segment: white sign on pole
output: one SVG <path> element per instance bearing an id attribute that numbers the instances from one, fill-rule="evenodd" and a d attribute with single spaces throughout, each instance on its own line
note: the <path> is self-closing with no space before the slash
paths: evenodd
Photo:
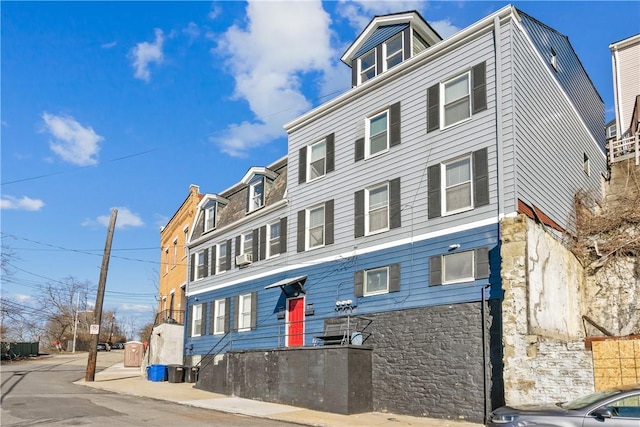
<path id="1" fill-rule="evenodd" d="M 97 324 L 94 324 L 90 325 L 90 333 L 91 335 L 95 335 L 99 334 L 99 325 Z"/>

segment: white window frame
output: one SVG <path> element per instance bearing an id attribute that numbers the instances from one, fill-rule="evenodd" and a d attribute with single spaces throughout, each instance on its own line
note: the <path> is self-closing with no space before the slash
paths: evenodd
<path id="1" fill-rule="evenodd" d="M 468 250 L 470 251 L 455 252 L 448 254 L 442 255 L 441 269 L 442 279 L 442 285 L 451 284 L 462 283 L 467 282 L 471 282 L 475 280 L 475 250 Z M 451 280 L 447 280 L 447 259 L 451 259 L 454 257 L 458 257 L 462 255 L 470 255 L 470 275 Z"/>
<path id="2" fill-rule="evenodd" d="M 213 334 L 216 335 L 225 334 L 225 319 L 227 307 L 226 306 L 226 299 L 219 299 L 214 301 L 214 327 Z"/>
<path id="3" fill-rule="evenodd" d="M 453 159 L 449 161 L 441 163 L 441 203 L 443 216 L 455 214 L 471 210 L 474 208 L 474 193 L 473 170 L 473 164 L 471 154 Z M 447 190 L 467 184 L 469 182 L 469 194 L 470 205 L 453 210 L 448 210 L 447 199 Z M 447 167 L 455 163 L 457 163 L 467 159 L 469 167 L 469 180 L 467 181 L 461 182 L 451 186 L 447 186 Z"/>
<path id="4" fill-rule="evenodd" d="M 440 98 L 443 102 L 440 102 L 440 129 L 445 129 L 470 120 L 472 116 L 472 110 L 471 99 L 472 95 L 471 80 L 471 70 L 457 75 L 440 84 Z M 466 103 L 468 107 L 468 116 L 452 123 L 446 125 L 446 109 L 447 107 L 456 103 L 461 103 L 465 96 L 456 99 L 447 103 L 445 96 L 447 86 L 452 83 L 465 77 L 467 81 L 467 86 Z"/>
<path id="5" fill-rule="evenodd" d="M 617 135 L 617 125 L 614 124 L 614 125 L 609 126 L 607 130 L 607 138 L 615 138 Z"/>
<path id="6" fill-rule="evenodd" d="M 265 176 L 259 175 L 254 178 L 249 184 L 249 213 L 265 206 L 265 195 L 267 187 L 267 180 Z M 262 193 L 256 193 L 256 187 L 260 185 L 262 186 Z M 259 200 L 256 195 L 256 194 L 260 195 Z M 258 199 L 260 203 L 255 203 Z"/>
<path id="7" fill-rule="evenodd" d="M 241 236 L 241 249 L 240 254 L 252 254 L 253 252 L 253 231 L 247 231 L 249 232 L 242 233 Z M 247 242 L 249 242 L 248 246 Z"/>
<path id="8" fill-rule="evenodd" d="M 384 64 L 384 71 L 385 71 L 398 65 L 403 62 L 404 42 L 404 33 L 400 32 L 388 40 L 383 44 Z M 400 50 L 395 51 L 390 55 L 388 51 L 388 47 L 390 43 L 397 39 L 401 40 L 400 41 Z M 390 67 L 389 64 L 390 59 L 399 56 L 400 56 L 400 61 L 396 64 Z"/>
<path id="9" fill-rule="evenodd" d="M 382 267 L 370 269 L 364 271 L 363 284 L 363 296 L 369 296 L 389 293 L 389 268 L 387 265 L 386 267 Z M 369 278 L 369 274 L 373 275 L 375 273 L 384 270 L 386 273 L 386 288 L 374 291 L 368 291 Z"/>
<path id="10" fill-rule="evenodd" d="M 278 220 L 267 224 L 266 229 L 266 257 L 269 258 L 278 256 L 280 253 L 280 248 L 282 232 L 281 227 L 281 222 L 282 221 Z M 278 239 L 278 253 L 273 254 L 271 249 L 272 241 Z M 277 225 L 279 233 L 277 237 L 272 236 L 271 227 Z"/>
<path id="11" fill-rule="evenodd" d="M 173 259 L 172 268 L 176 267 L 177 263 L 178 253 L 178 238 L 176 237 L 173 241 Z"/>
<path id="12" fill-rule="evenodd" d="M 307 166 L 306 164 L 307 176 L 307 182 L 311 182 L 321 178 L 326 175 L 327 157 L 327 148 L 326 137 L 320 140 L 313 143 L 307 147 L 307 154 L 306 158 Z M 313 172 L 312 164 L 315 162 L 312 160 L 314 148 L 319 146 L 324 143 L 324 152 L 322 157 L 316 160 L 316 162 L 322 160 L 323 164 L 322 169 L 322 173 L 316 177 L 312 177 L 312 170 Z"/>
<path id="13" fill-rule="evenodd" d="M 201 275 L 201 274 L 206 266 L 204 262 L 204 251 L 202 250 L 195 253 L 194 268 L 194 281 L 200 280 L 204 278 L 204 274 Z"/>
<path id="14" fill-rule="evenodd" d="M 239 295 L 238 300 L 238 324 L 237 322 L 239 332 L 247 331 L 251 329 L 251 315 L 252 293 Z M 248 310 L 246 306 L 246 305 L 248 305 Z"/>
<path id="15" fill-rule="evenodd" d="M 224 263 L 226 264 L 227 256 L 227 254 L 230 249 L 228 246 L 227 242 L 223 242 L 216 245 L 216 274 L 219 274 L 227 271 L 231 268 L 227 264 L 225 270 L 221 270 L 221 259 L 224 259 Z M 225 252 L 223 256 L 221 256 L 221 250 L 220 248 L 224 246 L 225 248 Z"/>
<path id="16" fill-rule="evenodd" d="M 384 110 L 376 113 L 366 118 L 365 153 L 365 158 L 369 158 L 374 157 L 380 155 L 389 151 L 390 139 L 389 141 L 390 127 L 390 112 L 388 108 Z M 384 132 L 385 134 L 386 144 L 385 148 L 374 153 L 371 152 L 372 139 L 371 130 L 371 124 L 373 120 L 384 115 L 386 116 L 386 128 Z M 376 136 L 382 134 L 380 131 Z"/>
<path id="17" fill-rule="evenodd" d="M 390 222 L 389 214 L 390 210 L 389 201 L 389 184 L 390 183 L 386 182 L 381 184 L 373 186 L 369 188 L 365 189 L 365 235 L 369 235 L 376 234 L 382 232 L 388 231 Z M 375 211 L 386 209 L 386 227 L 374 230 L 371 229 L 371 224 L 370 219 L 372 211 L 371 208 L 371 202 L 370 198 L 372 192 L 381 188 L 385 187 L 387 196 L 386 205 L 375 208 Z"/>
<path id="18" fill-rule="evenodd" d="M 217 205 L 214 201 L 210 201 L 211 205 L 207 204 L 203 210 L 204 212 L 204 232 L 212 231 L 216 226 L 215 221 L 216 223 L 216 209 Z"/>
<path id="19" fill-rule="evenodd" d="M 320 248 L 325 246 L 326 238 L 326 209 L 325 204 L 322 204 L 306 209 L 305 215 L 306 213 L 305 223 L 306 227 L 305 232 L 305 246 L 307 250 L 315 249 Z M 322 209 L 323 214 L 323 218 L 322 225 L 313 228 L 316 229 L 322 227 L 322 243 L 311 247 L 311 230 L 312 230 L 310 221 L 312 212 Z"/>
<path id="20" fill-rule="evenodd" d="M 203 320 L 202 315 L 203 304 L 198 304 L 193 306 L 192 312 L 193 316 L 191 323 L 191 336 L 196 337 L 201 336 L 201 329 Z"/>
<path id="21" fill-rule="evenodd" d="M 363 55 L 358 58 L 358 72 L 359 70 L 358 79 L 359 83 L 363 83 L 373 78 L 377 75 L 377 62 L 378 60 L 375 47 L 369 51 Z M 366 57 L 371 56 L 369 55 L 373 55 L 373 65 L 363 69 L 362 60 Z M 363 80 L 363 76 L 371 70 L 373 71 L 373 75 L 364 79 Z"/>

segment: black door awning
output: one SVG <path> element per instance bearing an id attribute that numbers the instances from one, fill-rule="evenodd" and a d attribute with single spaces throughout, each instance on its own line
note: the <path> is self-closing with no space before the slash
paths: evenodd
<path id="1" fill-rule="evenodd" d="M 300 277 L 287 278 L 266 286 L 265 289 L 271 289 L 279 287 L 282 291 L 287 297 L 294 296 L 305 293 L 304 284 L 306 282 L 307 276 L 298 276 Z"/>

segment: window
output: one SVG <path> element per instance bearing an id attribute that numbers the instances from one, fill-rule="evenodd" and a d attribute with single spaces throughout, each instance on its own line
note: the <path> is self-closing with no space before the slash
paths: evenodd
<path id="1" fill-rule="evenodd" d="M 616 423 L 615 419 L 628 418 L 630 423 L 635 423 L 640 417 L 640 395 L 636 394 L 631 396 L 626 397 L 607 404 L 606 408 L 610 410 L 613 416 L 612 424 Z"/>
<path id="2" fill-rule="evenodd" d="M 385 44 L 386 52 L 386 69 L 389 69 L 402 62 L 403 56 L 403 33 L 401 33 L 391 39 Z"/>
<path id="3" fill-rule="evenodd" d="M 174 268 L 177 264 L 178 250 L 178 241 L 176 237 L 173 242 L 173 266 Z"/>
<path id="4" fill-rule="evenodd" d="M 607 138 L 613 138 L 617 136 L 617 128 L 615 124 L 613 125 L 608 127 L 607 130 Z"/>
<path id="5" fill-rule="evenodd" d="M 216 201 L 212 200 L 205 205 L 204 210 L 204 231 L 206 232 L 211 230 L 215 228 L 215 213 Z"/>
<path id="6" fill-rule="evenodd" d="M 388 266 L 371 268 L 371 269 L 356 271 L 354 277 L 354 295 L 357 297 L 363 297 L 396 292 L 400 292 L 400 264 L 396 263 Z"/>
<path id="7" fill-rule="evenodd" d="M 268 243 L 267 250 L 267 257 L 271 257 L 280 254 L 280 233 L 281 225 L 279 221 L 267 225 L 267 232 L 268 234 L 267 239 Z"/>
<path id="8" fill-rule="evenodd" d="M 389 194 L 388 183 L 365 190 L 366 196 L 367 213 L 366 216 L 366 225 L 367 235 L 378 231 L 384 231 L 389 229 Z"/>
<path id="9" fill-rule="evenodd" d="M 311 181 L 320 177 L 324 176 L 326 173 L 326 142 L 323 138 L 323 140 L 309 146 L 309 163 L 307 168 L 309 176 L 306 180 Z"/>
<path id="10" fill-rule="evenodd" d="M 217 245 L 217 253 L 216 268 L 216 272 L 219 273 L 226 271 L 229 269 L 227 252 L 229 251 L 228 242 L 224 242 Z"/>
<path id="11" fill-rule="evenodd" d="M 460 159 L 448 163 L 442 164 L 442 172 L 445 179 L 443 186 L 443 202 L 445 213 L 453 213 L 472 208 L 473 204 L 472 198 L 471 167 L 471 158 L 468 157 Z"/>
<path id="12" fill-rule="evenodd" d="M 446 215 L 464 212 L 477 207 L 488 205 L 490 201 L 489 194 L 488 153 L 486 148 L 474 152 L 467 156 L 458 158 L 428 167 L 427 176 L 428 218 L 434 218 Z"/>
<path id="13" fill-rule="evenodd" d="M 325 222 L 325 210 L 324 205 L 307 210 L 308 215 L 307 224 L 309 225 L 307 231 L 307 249 L 324 246 Z"/>
<path id="14" fill-rule="evenodd" d="M 442 128 L 446 127 L 464 120 L 471 116 L 470 94 L 470 74 L 468 72 L 442 84 L 443 96 L 443 119 Z"/>
<path id="15" fill-rule="evenodd" d="M 382 267 L 384 268 L 379 268 L 365 271 L 364 291 L 364 295 L 373 295 L 388 292 L 388 284 L 389 274 L 388 267 Z"/>
<path id="16" fill-rule="evenodd" d="M 226 317 L 226 299 L 221 299 L 219 300 L 215 300 L 214 305 L 214 311 L 215 315 L 213 333 L 216 334 L 221 334 L 225 333 L 225 329 L 226 323 L 225 321 Z"/>
<path id="17" fill-rule="evenodd" d="M 554 71 L 558 71 L 557 55 L 554 49 L 551 49 L 551 52 L 550 63 Z"/>
<path id="18" fill-rule="evenodd" d="M 252 294 L 239 295 L 238 325 L 238 330 L 240 331 L 247 330 L 251 328 L 252 307 Z"/>
<path id="19" fill-rule="evenodd" d="M 489 253 L 488 248 L 479 248 L 477 249 L 458 252 L 456 251 L 439 256 L 431 257 L 429 261 L 429 269 L 430 285 L 453 284 L 467 282 L 471 282 L 477 279 L 481 279 L 488 278 L 490 273 L 489 266 Z"/>
<path id="20" fill-rule="evenodd" d="M 360 84 L 370 79 L 376 75 L 376 53 L 375 48 L 368 53 L 359 58 L 360 80 Z"/>
<path id="21" fill-rule="evenodd" d="M 584 173 L 588 176 L 590 176 L 590 161 L 586 153 L 583 153 L 583 169 Z"/>
<path id="22" fill-rule="evenodd" d="M 168 247 L 164 249 L 164 258 L 165 270 L 164 274 L 168 274 L 169 270 L 170 259 L 169 258 L 169 249 Z"/>
<path id="23" fill-rule="evenodd" d="M 187 257 L 188 253 L 188 226 L 185 226 L 183 230 L 184 239 L 183 254 L 183 258 Z"/>
<path id="24" fill-rule="evenodd" d="M 205 251 L 200 251 L 195 254 L 195 259 L 196 263 L 195 270 L 196 275 L 195 276 L 195 280 L 203 279 L 206 275 L 206 256 Z"/>
<path id="25" fill-rule="evenodd" d="M 192 305 L 192 319 L 191 336 L 201 336 L 203 327 L 203 304 Z"/>
<path id="26" fill-rule="evenodd" d="M 241 238 L 242 245 L 241 254 L 253 254 L 253 231 L 252 231 L 242 234 L 242 240 Z"/>
<path id="27" fill-rule="evenodd" d="M 264 177 L 258 176 L 250 183 L 249 188 L 249 207 L 248 211 L 252 211 L 261 208 L 264 204 L 265 188 L 264 181 L 265 183 Z"/>
<path id="28" fill-rule="evenodd" d="M 388 150 L 388 110 L 381 113 L 367 119 L 368 123 L 367 127 L 368 137 L 368 143 L 366 147 L 367 152 L 365 153 L 366 157 L 372 156 L 376 154 Z"/>
<path id="29" fill-rule="evenodd" d="M 446 128 L 469 119 L 472 115 L 487 109 L 486 63 L 482 62 L 469 70 L 445 81 L 431 86 L 427 91 L 427 132 Z"/>

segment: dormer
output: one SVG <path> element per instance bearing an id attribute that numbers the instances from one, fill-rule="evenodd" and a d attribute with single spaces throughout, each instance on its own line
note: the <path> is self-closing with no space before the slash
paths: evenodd
<path id="1" fill-rule="evenodd" d="M 442 40 L 442 39 L 416 11 L 395 14 L 376 16 L 353 43 L 341 58 L 343 62 L 352 68 L 352 88 L 359 85 L 407 60 Z"/>
<path id="2" fill-rule="evenodd" d="M 252 167 L 244 176 L 241 182 L 247 186 L 247 196 L 246 213 L 250 213 L 265 206 L 266 196 L 273 182 L 277 178 L 278 174 L 264 167 Z"/>
<path id="3" fill-rule="evenodd" d="M 194 230 L 196 229 L 200 230 L 202 234 L 209 232 L 215 229 L 217 225 L 220 212 L 221 209 L 228 204 L 228 200 L 218 195 L 212 194 L 206 194 L 199 203 L 197 209 L 198 214 L 197 215 Z"/>

